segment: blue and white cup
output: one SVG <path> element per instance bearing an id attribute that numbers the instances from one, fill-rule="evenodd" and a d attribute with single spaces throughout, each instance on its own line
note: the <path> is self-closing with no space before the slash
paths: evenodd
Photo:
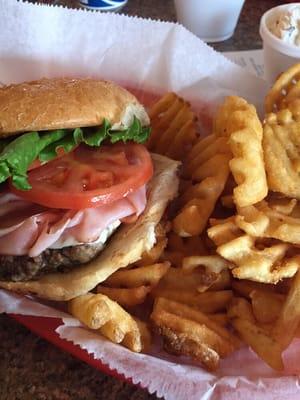
<path id="1" fill-rule="evenodd" d="M 119 10 L 126 5 L 127 1 L 128 0 L 79 0 L 79 4 L 84 7 L 89 9 L 101 11 L 117 11 Z"/>

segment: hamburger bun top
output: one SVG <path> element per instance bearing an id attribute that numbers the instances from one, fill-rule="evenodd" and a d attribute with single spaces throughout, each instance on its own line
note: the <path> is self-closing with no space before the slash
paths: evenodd
<path id="1" fill-rule="evenodd" d="M 100 126 L 105 118 L 113 125 L 128 127 L 134 115 L 146 126 L 150 121 L 144 108 L 133 95 L 123 88 L 112 82 L 102 80 L 88 79 L 62 78 L 44 79 L 18 84 L 14 84 L 0 88 L 0 138 L 10 136 L 20 132 L 51 130 L 62 128 L 70 128 L 94 126 Z"/>

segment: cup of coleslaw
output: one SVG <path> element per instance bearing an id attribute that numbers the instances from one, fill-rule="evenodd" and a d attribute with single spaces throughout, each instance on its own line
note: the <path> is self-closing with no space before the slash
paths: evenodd
<path id="1" fill-rule="evenodd" d="M 300 2 L 296 3 L 291 3 L 278 6 L 269 10 L 262 16 L 260 24 L 260 35 L 263 41 L 264 62 L 265 72 L 265 78 L 269 84 L 272 84 L 280 74 L 296 63 L 300 62 Z"/>

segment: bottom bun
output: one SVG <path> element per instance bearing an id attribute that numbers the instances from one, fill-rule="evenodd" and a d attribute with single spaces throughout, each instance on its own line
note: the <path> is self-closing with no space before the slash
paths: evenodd
<path id="1" fill-rule="evenodd" d="M 60 301 L 65 301 L 86 293 L 91 290 L 98 284 L 104 281 L 115 271 L 139 260 L 143 252 L 151 249 L 155 243 L 155 228 L 161 219 L 168 203 L 171 200 L 176 196 L 178 188 L 178 179 L 176 174 L 179 164 L 178 162 L 153 153 L 154 175 L 148 186 L 148 197 L 146 209 L 134 224 L 124 225 L 114 234 L 109 243 L 102 253 L 90 262 L 79 267 L 69 272 L 61 273 L 55 273 L 44 276 L 37 280 L 24 282 L 12 282 L 0 281 L 0 287 L 16 292 L 34 295 L 46 299 Z"/>

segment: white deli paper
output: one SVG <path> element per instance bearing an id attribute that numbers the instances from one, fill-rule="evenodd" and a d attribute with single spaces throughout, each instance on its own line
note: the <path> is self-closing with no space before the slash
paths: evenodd
<path id="1" fill-rule="evenodd" d="M 105 14 L 23 3 L 12 0 L 0 0 L 1 31 L 0 42 L 0 81 L 5 84 L 44 77 L 65 76 L 87 76 L 111 79 L 134 88 L 159 94 L 172 90 L 190 100 L 194 106 L 207 104 L 210 111 L 226 94 L 237 94 L 260 107 L 266 91 L 265 82 L 232 63 L 180 26 L 172 23 L 158 22 L 114 14 Z M 197 366 L 179 363 L 177 358 L 166 357 L 163 353 L 152 355 L 135 354 L 122 347 L 111 343 L 82 327 L 76 320 L 48 306 L 42 305 L 36 301 L 0 290 L 0 312 L 6 312 L 32 315 L 57 316 L 63 318 L 62 324 L 57 330 L 60 336 L 79 345 L 111 368 L 122 374 L 168 400 L 219 399 L 274 399 L 279 398 L 298 399 L 300 366 L 298 360 L 300 353 L 300 344 L 296 341 L 285 354 L 286 371 L 283 375 L 274 372 L 246 347 L 223 361 L 216 374 L 209 373 Z"/>

